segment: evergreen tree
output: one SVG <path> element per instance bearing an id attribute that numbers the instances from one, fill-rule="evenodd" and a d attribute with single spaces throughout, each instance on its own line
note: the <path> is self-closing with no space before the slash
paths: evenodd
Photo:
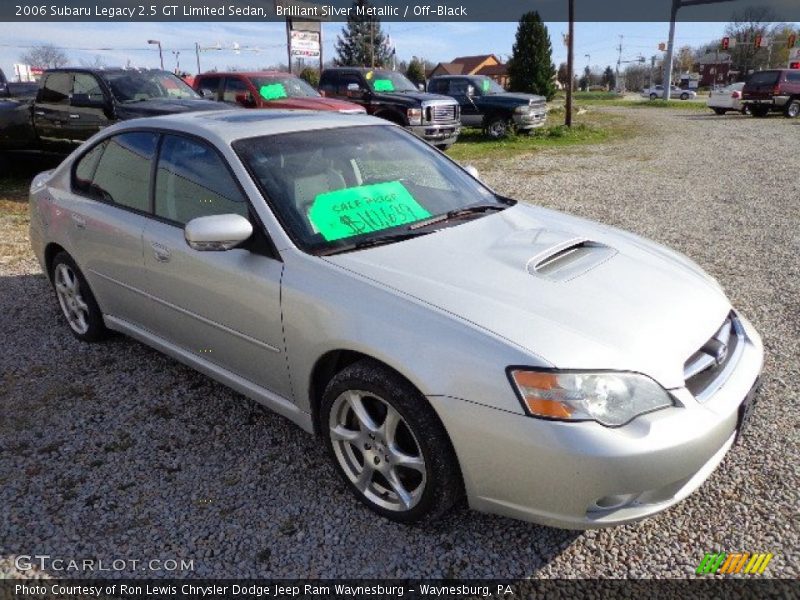
<path id="1" fill-rule="evenodd" d="M 425 68 L 423 63 L 416 56 L 411 59 L 405 74 L 407 78 L 415 84 L 425 84 Z"/>
<path id="2" fill-rule="evenodd" d="M 512 54 L 508 64 L 508 72 L 510 80 L 509 91 L 523 92 L 537 94 L 544 96 L 549 100 L 555 95 L 555 86 L 553 80 L 556 70 L 552 62 L 552 46 L 547 28 L 536 11 L 526 13 L 521 17 L 516 34 L 516 38 L 512 50 Z"/>
<path id="3" fill-rule="evenodd" d="M 611 66 L 607 66 L 603 74 L 603 84 L 607 86 L 610 89 L 614 89 L 616 86 L 616 78 L 615 73 Z"/>
<path id="4" fill-rule="evenodd" d="M 337 36 L 335 47 L 337 55 L 335 61 L 338 66 L 389 66 L 391 53 L 386 43 L 384 34 L 381 29 L 380 20 L 376 17 L 367 16 L 363 14 L 365 8 L 371 7 L 369 0 L 354 0 L 353 7 L 341 34 Z M 360 8 L 362 15 L 358 14 Z"/>

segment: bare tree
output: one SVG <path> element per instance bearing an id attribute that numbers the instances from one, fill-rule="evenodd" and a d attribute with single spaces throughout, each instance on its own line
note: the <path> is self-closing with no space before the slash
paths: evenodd
<path id="1" fill-rule="evenodd" d="M 692 73 L 695 63 L 694 51 L 691 46 L 686 45 L 680 48 L 677 54 L 675 63 L 681 74 L 686 73 Z"/>
<path id="2" fill-rule="evenodd" d="M 42 44 L 40 45 L 32 46 L 29 50 L 20 56 L 20 60 L 22 63 L 37 67 L 46 68 L 56 68 L 64 66 L 70 61 L 64 51 L 50 44 Z"/>
<path id="3" fill-rule="evenodd" d="M 81 66 L 92 69 L 100 69 L 108 67 L 107 62 L 99 55 L 95 55 L 91 60 L 83 59 L 80 62 Z"/>
<path id="4" fill-rule="evenodd" d="M 650 84 L 650 67 L 638 63 L 628 64 L 624 71 L 625 88 L 629 90 L 641 90 Z"/>
<path id="5" fill-rule="evenodd" d="M 735 42 L 730 50 L 732 64 L 732 68 L 744 76 L 761 64 L 767 62 L 768 48 L 755 48 L 754 44 L 756 36 L 766 36 L 769 29 L 769 24 L 775 20 L 774 12 L 768 7 L 761 6 L 757 7 L 752 6 L 734 14 L 733 21 L 726 26 L 726 36 Z"/>

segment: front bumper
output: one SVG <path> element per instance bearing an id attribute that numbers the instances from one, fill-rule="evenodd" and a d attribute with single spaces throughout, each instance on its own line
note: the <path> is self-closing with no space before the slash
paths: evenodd
<path id="1" fill-rule="evenodd" d="M 763 362 L 763 347 L 758 335 L 749 323 L 741 319 L 745 332 L 744 348 L 735 369 L 717 392 L 700 405 L 686 388 L 670 391 L 681 405 L 640 416 L 623 427 L 608 428 L 594 422 L 570 423 L 540 420 L 449 397 L 431 397 L 431 404 L 435 407 L 452 439 L 461 467 L 470 506 L 475 509 L 551 526 L 573 529 L 590 529 L 636 521 L 672 506 L 697 489 L 721 462 L 735 440 L 739 408 L 757 381 Z"/>
<path id="2" fill-rule="evenodd" d="M 442 124 L 438 123 L 434 124 L 432 123 L 420 125 L 408 126 L 407 129 L 419 137 L 433 144 L 442 145 L 455 143 L 460 132 L 461 126 L 460 120 L 455 122 Z"/>
<path id="3" fill-rule="evenodd" d="M 533 111 L 526 113 L 515 113 L 513 116 L 513 120 L 516 128 L 520 130 L 528 130 L 541 127 L 545 124 L 547 117 L 547 110 L 542 110 L 540 111 Z"/>

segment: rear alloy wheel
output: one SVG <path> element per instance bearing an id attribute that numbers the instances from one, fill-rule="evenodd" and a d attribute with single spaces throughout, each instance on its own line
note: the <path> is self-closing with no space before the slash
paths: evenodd
<path id="1" fill-rule="evenodd" d="M 90 289 L 88 284 L 72 258 L 66 252 L 60 252 L 53 260 L 51 274 L 51 280 L 62 312 L 73 334 L 80 340 L 89 342 L 98 341 L 106 337 L 108 333 L 103 321 L 102 314 Z"/>
<path id="2" fill-rule="evenodd" d="M 791 100 L 787 106 L 785 110 L 785 116 L 789 118 L 796 118 L 800 113 L 800 100 Z"/>
<path id="3" fill-rule="evenodd" d="M 743 105 L 743 107 L 741 109 L 741 114 L 745 115 L 749 115 L 753 114 L 751 112 L 750 105 Z"/>
<path id="4" fill-rule="evenodd" d="M 340 474 L 358 498 L 372 510 L 392 520 L 409 523 L 437 518 L 449 510 L 462 495 L 462 484 L 455 454 L 448 437 L 436 414 L 421 394 L 400 376 L 373 361 L 365 359 L 346 368 L 334 377 L 327 387 L 323 398 L 321 422 L 327 448 Z"/>
<path id="5" fill-rule="evenodd" d="M 506 137 L 511 129 L 511 125 L 509 120 L 503 117 L 497 116 L 489 119 L 485 127 L 485 134 L 492 139 L 500 139 Z"/>

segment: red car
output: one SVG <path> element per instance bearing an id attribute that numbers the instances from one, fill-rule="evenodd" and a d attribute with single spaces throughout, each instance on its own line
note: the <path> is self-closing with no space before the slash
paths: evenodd
<path id="1" fill-rule="evenodd" d="M 342 100 L 323 97 L 305 81 L 291 74 L 275 71 L 258 71 L 256 72 L 217 72 L 201 74 L 195 77 L 193 86 L 196 91 L 207 98 L 251 108 L 303 109 L 339 112 L 353 114 L 365 114 L 365 109 L 357 104 Z"/>

